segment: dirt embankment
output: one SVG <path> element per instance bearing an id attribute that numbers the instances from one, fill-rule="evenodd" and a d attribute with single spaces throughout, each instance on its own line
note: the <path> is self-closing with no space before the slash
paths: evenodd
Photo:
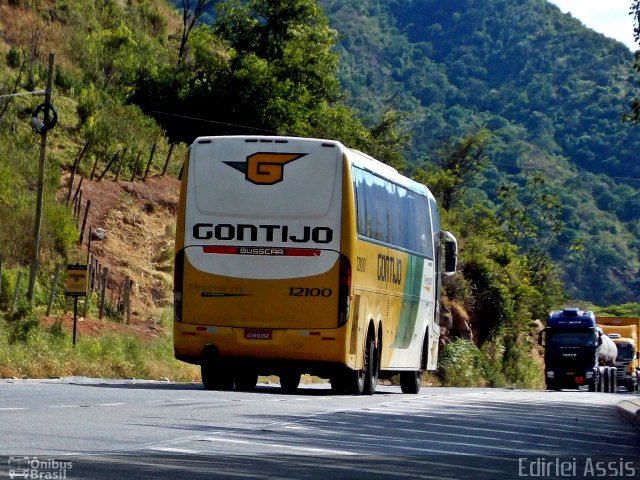
<path id="1" fill-rule="evenodd" d="M 93 230 L 90 247 L 91 255 L 97 259 L 101 268 L 108 268 L 108 278 L 105 297 L 115 309 L 122 298 L 124 281 L 128 277 L 132 280 L 131 299 L 131 315 L 129 325 L 106 320 L 96 320 L 89 315 L 78 322 L 79 334 L 98 335 L 104 332 L 125 332 L 144 338 L 151 338 L 163 333 L 159 320 L 160 309 L 172 305 L 172 279 L 175 220 L 179 190 L 179 181 L 175 178 L 164 176 L 153 176 L 146 180 L 122 181 L 103 180 L 99 182 L 83 179 L 81 187 L 82 197 L 78 226 L 82 226 L 87 201 L 91 202 L 88 212 L 83 244 L 73 255 L 75 261 L 86 262 L 88 250 L 89 229 Z M 61 177 L 59 196 L 62 201 L 66 200 L 69 186 L 69 173 Z M 63 325 L 67 328 L 72 328 L 72 312 L 63 316 Z M 75 194 L 80 180 L 76 176 L 71 197 Z M 95 234 L 98 229 L 104 229 L 104 237 L 100 240 Z M 53 323 L 55 319 L 45 319 L 45 323 Z M 79 317 L 84 311 L 80 308 Z"/>

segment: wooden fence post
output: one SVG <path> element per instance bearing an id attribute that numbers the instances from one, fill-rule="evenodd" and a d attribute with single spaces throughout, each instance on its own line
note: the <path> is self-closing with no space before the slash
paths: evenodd
<path id="1" fill-rule="evenodd" d="M 85 207 L 84 216 L 81 229 L 78 245 L 82 245 L 83 241 L 84 233 L 84 231 L 86 227 L 87 217 L 88 219 L 88 214 L 91 204 L 91 200 L 87 200 L 86 206 Z"/>
<path id="2" fill-rule="evenodd" d="M 147 181 L 146 180 L 148 175 L 154 158 L 156 147 L 156 142 L 154 142 L 152 146 L 152 147 L 147 165 L 144 174 L 143 180 Z"/>
<path id="3" fill-rule="evenodd" d="M 90 301 L 91 291 L 91 287 L 90 289 L 93 274 L 92 261 L 87 260 L 87 264 L 88 272 L 87 271 L 88 276 L 87 283 L 87 289 L 83 309 L 83 318 L 87 318 L 88 309 L 88 305 Z"/>
<path id="4" fill-rule="evenodd" d="M 76 220 L 76 227 L 79 227 L 79 220 L 81 208 L 82 200 L 82 191 L 81 189 L 77 198 L 76 209 L 74 216 Z"/>
<path id="5" fill-rule="evenodd" d="M 90 181 L 93 181 L 96 171 L 99 159 L 99 157 L 97 154 L 89 177 Z"/>
<path id="6" fill-rule="evenodd" d="M 116 169 L 116 174 L 114 180 L 116 182 L 118 182 L 120 177 L 121 172 L 123 167 L 126 162 L 126 154 L 127 152 L 126 147 Z"/>
<path id="7" fill-rule="evenodd" d="M 111 167 L 114 162 L 118 157 L 119 153 L 119 151 L 117 151 L 112 157 L 111 159 L 100 176 L 98 177 L 97 182 L 100 182 L 104 177 Z"/>
<path id="8" fill-rule="evenodd" d="M 169 149 L 164 165 L 161 175 L 164 176 L 166 173 L 175 145 L 174 143 L 170 143 Z"/>
<path id="9" fill-rule="evenodd" d="M 87 141 L 80 151 L 76 157 L 70 176 L 69 187 L 66 203 L 68 205 L 71 199 L 71 197 L 75 175 L 82 159 L 86 153 L 90 142 Z"/>
<path id="10" fill-rule="evenodd" d="M 133 182 L 135 181 L 135 178 L 139 165 L 142 152 L 138 150 L 138 152 L 135 159 L 132 171 L 132 175 L 130 181 Z"/>
<path id="11" fill-rule="evenodd" d="M 106 288 L 108 280 L 108 268 L 104 266 L 103 273 L 100 288 L 100 292 L 99 315 L 99 319 L 102 319 L 103 317 L 105 301 Z"/>

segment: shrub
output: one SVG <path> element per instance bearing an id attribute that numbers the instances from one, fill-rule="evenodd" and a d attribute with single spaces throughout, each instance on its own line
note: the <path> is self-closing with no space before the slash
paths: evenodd
<path id="1" fill-rule="evenodd" d="M 439 357 L 438 375 L 444 385 L 449 386 L 460 386 L 464 387 L 485 386 L 489 383 L 485 377 L 484 366 L 487 362 L 486 356 L 470 341 L 459 338 L 457 338 L 446 345 L 441 351 Z"/>
<path id="2" fill-rule="evenodd" d="M 6 56 L 6 61 L 7 65 L 11 68 L 17 68 L 20 66 L 22 58 L 21 54 L 18 49 L 12 46 Z"/>

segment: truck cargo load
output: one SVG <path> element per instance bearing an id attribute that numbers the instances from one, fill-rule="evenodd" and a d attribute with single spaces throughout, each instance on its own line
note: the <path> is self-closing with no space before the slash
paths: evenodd
<path id="1" fill-rule="evenodd" d="M 566 308 L 560 311 L 552 311 L 548 317 L 546 327 L 539 335 L 539 344 L 545 347 L 545 380 L 548 389 L 557 390 L 564 388 L 574 388 L 578 389 L 585 384 L 592 391 L 613 392 L 617 389 L 615 363 L 617 355 L 617 348 L 615 344 L 596 324 L 596 319 L 593 311 L 582 311 L 576 308 Z"/>
<path id="2" fill-rule="evenodd" d="M 632 392 L 637 391 L 640 384 L 640 347 L 639 342 L 640 318 L 636 317 L 618 317 L 598 316 L 597 319 L 598 324 L 606 335 L 615 343 L 618 350 L 618 355 L 615 363 L 617 372 L 617 383 L 624 386 L 627 390 Z"/>

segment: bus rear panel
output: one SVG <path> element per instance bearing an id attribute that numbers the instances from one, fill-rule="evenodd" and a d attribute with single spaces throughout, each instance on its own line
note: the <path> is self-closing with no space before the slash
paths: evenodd
<path id="1" fill-rule="evenodd" d="M 340 253 L 341 233 L 343 152 L 340 143 L 289 138 L 276 140 L 239 137 L 197 139 L 191 149 L 181 201 L 183 242 L 179 247 L 176 264 L 177 290 L 181 294 L 179 320 L 175 324 L 175 350 L 177 358 L 201 364 L 205 346 L 214 346 L 218 356 L 260 360 L 305 360 L 345 363 L 344 330 L 339 328 L 339 306 L 341 257 Z"/>

